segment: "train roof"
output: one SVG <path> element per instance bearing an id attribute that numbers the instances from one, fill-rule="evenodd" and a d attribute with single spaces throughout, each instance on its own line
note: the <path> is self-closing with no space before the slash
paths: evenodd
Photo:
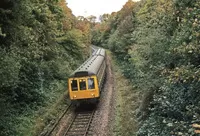
<path id="1" fill-rule="evenodd" d="M 93 54 L 96 55 L 100 55 L 105 57 L 105 49 L 100 48 Z"/>
<path id="2" fill-rule="evenodd" d="M 97 52 L 88 59 L 76 70 L 74 72 L 70 77 L 78 77 L 89 76 L 96 75 L 97 74 L 99 69 L 105 58 L 105 50 L 103 49 L 98 49 Z"/>

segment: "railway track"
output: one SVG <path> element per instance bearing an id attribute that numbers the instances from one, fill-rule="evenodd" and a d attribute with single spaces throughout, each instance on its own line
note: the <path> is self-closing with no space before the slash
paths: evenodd
<path id="1" fill-rule="evenodd" d="M 55 130 L 59 123 L 66 114 L 70 109 L 73 105 L 71 102 L 68 107 L 59 118 L 50 130 L 45 132 L 46 133 L 44 133 L 39 136 L 51 136 L 52 132 Z"/>
<path id="2" fill-rule="evenodd" d="M 74 118 L 73 118 L 64 135 L 65 136 L 92 136 L 93 134 L 92 128 L 91 124 L 94 116 L 95 110 L 96 109 L 91 109 L 93 110 L 85 111 L 77 111 L 74 116 Z"/>
<path id="3" fill-rule="evenodd" d="M 90 105 L 85 107 L 86 106 L 78 107 L 74 108 L 73 104 L 70 104 L 68 107 L 59 118 L 56 122 L 51 128 L 52 129 L 47 130 L 39 135 L 42 136 L 51 136 L 56 134 L 56 136 L 60 126 L 60 123 L 64 121 L 66 117 L 63 116 L 68 116 L 68 111 L 73 112 L 71 119 L 71 121 L 69 120 L 67 121 L 65 126 L 64 128 L 59 135 L 66 136 L 93 136 L 94 132 L 91 124 L 94 116 L 95 111 L 96 108 Z"/>

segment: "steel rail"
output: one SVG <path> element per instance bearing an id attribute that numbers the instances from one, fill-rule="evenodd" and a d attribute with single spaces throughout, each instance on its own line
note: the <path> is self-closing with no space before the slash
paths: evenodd
<path id="1" fill-rule="evenodd" d="M 80 130 L 72 130 L 71 133 L 74 133 L 72 134 L 71 135 L 78 135 L 86 136 L 88 134 L 90 126 L 92 122 L 94 116 L 95 110 L 88 112 L 77 112 L 73 118 L 70 124 L 66 130 L 66 131 L 64 135 L 65 136 L 66 136 L 70 135 L 70 134 L 68 134 L 70 131 L 70 129 L 82 129 Z M 85 126 L 87 127 L 85 127 L 80 127 L 77 125 L 81 125 L 77 123 L 76 125 L 76 121 L 78 121 L 75 119 L 79 119 L 77 118 L 81 117 L 83 118 L 80 118 L 80 120 L 83 119 L 82 121 L 79 121 L 86 124 Z M 88 117 L 90 118 L 86 118 L 85 121 L 84 118 L 82 117 L 86 116 L 89 115 Z M 83 128 L 84 128 L 84 132 L 83 129 Z"/>
<path id="2" fill-rule="evenodd" d="M 70 103 L 67 108 L 64 112 L 59 118 L 56 123 L 55 123 L 50 131 L 48 131 L 43 135 L 46 136 L 50 136 L 50 135 L 55 129 L 58 125 L 61 120 L 70 108 L 72 105 L 72 103 Z"/>
<path id="3" fill-rule="evenodd" d="M 86 136 L 89 130 L 90 124 L 91 126 L 92 121 L 95 111 L 94 109 L 90 117 L 90 119 L 86 128 L 86 130 L 84 136 Z"/>
<path id="4" fill-rule="evenodd" d="M 65 136 L 66 136 L 73 124 L 78 114 L 76 114 L 69 125 L 64 135 Z"/>

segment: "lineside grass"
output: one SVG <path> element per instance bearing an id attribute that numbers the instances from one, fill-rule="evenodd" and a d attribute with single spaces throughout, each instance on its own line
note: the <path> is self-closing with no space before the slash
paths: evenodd
<path id="1" fill-rule="evenodd" d="M 137 120 L 135 115 L 137 112 L 137 108 L 138 110 L 141 100 L 141 95 L 139 91 L 135 88 L 134 87 L 124 75 L 123 77 L 122 71 L 116 61 L 114 57 L 112 55 L 112 62 L 114 77 L 115 81 L 114 83 L 116 94 L 116 112 L 114 124 L 113 129 L 113 135 L 116 136 L 135 136 L 138 129 L 138 125 Z"/>

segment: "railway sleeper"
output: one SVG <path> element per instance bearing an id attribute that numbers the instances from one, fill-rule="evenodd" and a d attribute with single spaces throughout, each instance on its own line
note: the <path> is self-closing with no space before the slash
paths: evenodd
<path id="1" fill-rule="evenodd" d="M 88 112 L 84 111 L 86 112 L 78 112 L 77 115 L 79 116 L 80 115 L 84 115 L 82 116 L 86 115 L 87 116 L 92 114 L 92 111 L 86 111 Z"/>
<path id="2" fill-rule="evenodd" d="M 89 118 L 76 118 L 74 121 L 80 122 L 81 121 L 87 120 L 87 121 L 91 119 Z"/>
<path id="3" fill-rule="evenodd" d="M 92 116 L 89 115 L 87 116 L 79 116 L 75 118 L 78 119 L 83 119 L 88 118 L 88 119 Z"/>
<path id="4" fill-rule="evenodd" d="M 74 122 L 73 125 L 87 125 L 89 123 L 87 122 Z"/>
<path id="5" fill-rule="evenodd" d="M 65 136 L 83 136 L 85 134 L 68 134 Z"/>
<path id="6" fill-rule="evenodd" d="M 74 123 L 75 122 L 89 122 L 90 118 L 86 118 L 88 119 L 75 119 Z"/>
<path id="7" fill-rule="evenodd" d="M 80 136 L 78 135 L 82 136 L 86 133 L 84 132 L 69 132 L 65 135 L 68 136 Z"/>
<path id="8" fill-rule="evenodd" d="M 78 131 L 76 130 L 80 131 L 78 130 L 82 131 L 86 131 L 87 128 L 85 127 L 73 127 L 69 130 L 72 131 Z"/>
<path id="9" fill-rule="evenodd" d="M 86 128 L 87 126 L 87 124 L 83 124 L 85 125 L 72 125 L 72 128 L 76 127 L 79 128 Z"/>

